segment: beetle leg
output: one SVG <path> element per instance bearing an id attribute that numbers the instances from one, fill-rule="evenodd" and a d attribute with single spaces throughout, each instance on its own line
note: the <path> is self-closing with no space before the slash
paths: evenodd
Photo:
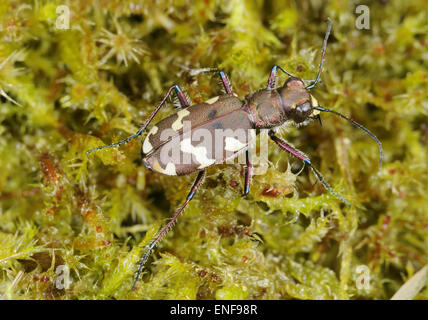
<path id="1" fill-rule="evenodd" d="M 252 174 L 253 174 L 252 170 L 253 170 L 252 164 L 250 160 L 249 150 L 246 150 L 246 157 L 245 176 L 245 180 L 244 195 L 246 195 L 248 194 L 250 190 L 250 186 L 252 178 Z"/>
<path id="2" fill-rule="evenodd" d="M 232 94 L 233 92 L 229 79 L 223 71 L 223 70 L 218 69 L 214 68 L 206 68 L 209 69 L 204 72 L 219 72 L 220 78 L 226 93 L 228 94 Z"/>
<path id="3" fill-rule="evenodd" d="M 200 171 L 192 186 L 188 195 L 185 201 L 177 210 L 173 217 L 157 236 L 149 245 L 147 250 L 143 256 L 140 261 L 138 270 L 133 285 L 132 290 L 134 290 L 137 282 L 142 272 L 144 266 L 151 252 L 159 241 L 160 241 L 167 232 L 171 228 L 173 224 L 186 206 L 192 199 L 196 192 L 198 188 L 202 183 L 205 176 L 205 171 Z"/>
<path id="4" fill-rule="evenodd" d="M 86 152 L 86 153 L 89 158 L 89 154 L 93 152 L 101 149 L 108 148 L 121 145 L 128 142 L 133 139 L 141 135 L 157 113 L 160 109 L 165 103 L 167 99 L 173 90 L 175 90 L 178 96 L 181 106 L 184 108 L 189 106 L 187 99 L 178 85 L 174 85 L 170 87 L 167 93 L 148 119 L 146 121 L 143 125 L 138 131 L 138 132 L 132 135 L 127 138 L 115 143 L 107 145 L 97 147 Z"/>
<path id="5" fill-rule="evenodd" d="M 277 65 L 274 65 L 272 68 L 268 81 L 267 85 L 267 89 L 271 89 L 270 90 L 274 89 L 276 85 L 277 71 L 278 69 L 284 73 L 288 76 L 294 78 L 298 78 L 298 77 L 290 73 L 281 67 Z M 315 78 L 314 80 L 300 79 L 304 82 L 315 82 Z"/>
<path id="6" fill-rule="evenodd" d="M 301 152 L 293 147 L 283 140 L 277 137 L 271 129 L 269 133 L 270 138 L 281 148 L 294 156 L 299 159 L 303 161 L 310 166 L 311 166 L 311 162 L 309 158 Z"/>
<path id="7" fill-rule="evenodd" d="M 223 71 L 223 70 L 215 68 L 203 68 L 193 69 L 186 66 L 180 65 L 182 67 L 189 71 L 189 72 L 191 76 L 195 76 L 201 73 L 218 72 L 226 93 L 228 94 L 232 94 L 233 92 L 230 82 L 227 76 Z"/>
<path id="8" fill-rule="evenodd" d="M 267 89 L 274 89 L 276 84 L 277 71 L 278 69 L 290 77 L 296 77 L 296 76 L 288 72 L 281 67 L 276 65 L 275 64 L 272 68 L 268 81 L 267 85 Z"/>
<path id="9" fill-rule="evenodd" d="M 182 108 L 186 108 L 191 105 L 190 104 L 186 96 L 178 85 L 174 85 L 173 87 L 175 90 L 178 97 L 179 102 Z"/>
<path id="10" fill-rule="evenodd" d="M 218 70 L 225 90 L 227 94 L 232 94 L 233 92 L 231 85 L 229 80 L 225 74 L 222 70 Z"/>
<path id="11" fill-rule="evenodd" d="M 313 167 L 311 162 L 309 158 L 300 151 L 289 144 L 285 141 L 277 137 L 271 129 L 269 133 L 270 138 L 282 149 L 286 151 L 302 161 L 309 166 L 318 180 L 324 187 L 326 189 L 343 202 L 350 206 L 352 205 L 339 194 L 326 182 L 321 174 L 317 169 Z"/>
<path id="12" fill-rule="evenodd" d="M 305 89 L 309 90 L 316 86 L 316 85 L 320 80 L 321 73 L 322 71 L 323 63 L 325 59 L 325 55 L 327 43 L 331 31 L 332 23 L 331 18 L 327 18 L 328 24 L 327 31 L 324 38 L 321 57 L 319 68 L 317 75 L 315 79 L 311 80 L 301 79 L 305 82 L 311 82 L 310 84 L 305 87 Z M 275 65 L 274 65 L 271 71 L 268 81 L 267 85 L 267 89 L 274 89 L 276 83 L 277 69 L 279 69 L 283 72 L 290 77 L 296 77 L 279 66 Z"/>

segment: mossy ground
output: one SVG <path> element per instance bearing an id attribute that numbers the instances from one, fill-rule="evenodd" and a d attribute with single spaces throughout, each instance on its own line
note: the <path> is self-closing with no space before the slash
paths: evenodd
<path id="1" fill-rule="evenodd" d="M 64 1 L 2 1 L 0 5 L 0 202 L 0 297 L 11 299 L 388 299 L 418 270 L 428 263 L 428 169 L 428 88 L 427 13 L 424 1 L 370 1 L 370 30 L 360 30 L 355 27 L 357 1 L 268 1 L 254 0 L 212 1 L 171 1 L 85 0 L 65 1 L 71 11 L 70 30 L 57 29 L 57 8 Z M 266 174 L 255 177 L 249 197 L 242 198 L 242 167 L 224 165 L 210 169 L 204 184 L 177 223 L 152 254 L 135 292 L 130 291 L 137 261 L 150 240 L 185 198 L 194 176 L 177 178 L 158 175 L 145 170 L 140 158 L 138 139 L 124 146 L 94 153 L 88 161 L 84 151 L 135 133 L 171 84 L 179 84 L 196 103 L 220 93 L 216 77 L 203 75 L 192 77 L 180 66 L 224 68 L 240 98 L 266 84 L 270 69 L 275 63 L 307 80 L 315 76 L 326 26 L 325 17 L 333 19 L 333 32 L 328 45 L 323 82 L 312 91 L 322 105 L 350 116 L 377 134 L 385 150 L 385 163 L 379 168 L 377 144 L 345 121 L 328 114 L 323 116 L 323 128 L 316 121 L 303 128 L 290 127 L 283 136 L 306 153 L 334 187 L 355 205 L 349 208 L 326 192 L 307 169 L 297 175 L 300 163 L 269 143 L 271 166 Z M 69 267 L 71 284 L 64 290 L 57 286 L 59 265 Z M 159 113 L 158 120 L 174 111 L 172 105 Z M 370 286 L 357 286 L 363 274 Z M 426 286 L 415 298 L 428 298 Z"/>

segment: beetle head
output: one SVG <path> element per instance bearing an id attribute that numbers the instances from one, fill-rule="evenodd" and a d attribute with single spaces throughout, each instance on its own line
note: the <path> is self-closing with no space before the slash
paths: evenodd
<path id="1" fill-rule="evenodd" d="M 309 119 L 319 118 L 320 111 L 313 108 L 318 106 L 318 102 L 313 95 L 310 94 L 308 88 L 307 90 L 304 83 L 300 78 L 290 77 L 279 91 L 282 101 L 283 108 L 289 119 L 293 120 L 296 123 L 301 123 Z"/>

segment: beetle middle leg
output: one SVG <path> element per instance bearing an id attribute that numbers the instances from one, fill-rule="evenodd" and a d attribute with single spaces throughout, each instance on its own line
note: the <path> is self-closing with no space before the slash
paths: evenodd
<path id="1" fill-rule="evenodd" d="M 195 76 L 202 73 L 218 72 L 222 83 L 226 93 L 228 94 L 232 94 L 233 92 L 230 82 L 227 76 L 224 72 L 223 70 L 215 68 L 201 68 L 193 69 L 183 65 L 179 65 L 184 69 L 188 70 L 191 76 Z"/>
<path id="2" fill-rule="evenodd" d="M 129 136 L 129 137 L 118 142 L 107 145 L 97 147 L 87 151 L 86 153 L 89 158 L 89 154 L 95 151 L 103 149 L 121 145 L 127 143 L 131 140 L 141 135 L 153 119 L 162 106 L 164 105 L 167 99 L 173 90 L 175 90 L 179 100 L 181 106 L 184 108 L 188 107 L 189 103 L 186 97 L 178 85 L 174 85 L 170 87 L 163 99 L 143 125 L 134 135 Z"/>
<path id="3" fill-rule="evenodd" d="M 137 282 L 142 272 L 144 266 L 151 252 L 159 241 L 161 240 L 172 226 L 186 206 L 190 202 L 194 196 L 197 190 L 202 183 L 205 176 L 205 170 L 199 172 L 197 177 L 194 182 L 187 197 L 185 201 L 177 210 L 173 217 L 157 236 L 150 244 L 147 249 L 147 250 L 143 256 L 140 261 L 138 270 L 132 288 L 133 292 Z"/>
<path id="4" fill-rule="evenodd" d="M 222 83 L 225 91 L 228 94 L 232 94 L 233 92 L 230 82 L 223 70 L 215 68 L 206 68 L 202 69 L 199 69 L 204 71 L 201 71 L 206 73 L 209 72 L 218 72 Z"/>
<path id="5" fill-rule="evenodd" d="M 289 144 L 285 141 L 277 137 L 271 129 L 269 133 L 270 138 L 282 149 L 286 151 L 302 161 L 309 166 L 318 180 L 324 187 L 326 189 L 340 200 L 351 207 L 351 204 L 333 189 L 325 180 L 321 174 L 316 168 L 312 166 L 310 159 L 300 151 Z"/>

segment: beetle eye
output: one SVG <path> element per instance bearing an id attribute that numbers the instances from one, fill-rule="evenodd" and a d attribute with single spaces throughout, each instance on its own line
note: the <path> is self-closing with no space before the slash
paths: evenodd
<path id="1" fill-rule="evenodd" d="M 305 103 L 298 105 L 296 108 L 297 111 L 303 114 L 305 114 L 309 112 L 310 112 L 311 108 L 311 104 L 309 102 L 305 102 Z"/>
<path id="2" fill-rule="evenodd" d="M 307 101 L 303 103 L 296 106 L 294 119 L 293 119 L 296 123 L 300 123 L 306 120 L 310 114 L 312 109 L 312 107 L 309 101 Z"/>

